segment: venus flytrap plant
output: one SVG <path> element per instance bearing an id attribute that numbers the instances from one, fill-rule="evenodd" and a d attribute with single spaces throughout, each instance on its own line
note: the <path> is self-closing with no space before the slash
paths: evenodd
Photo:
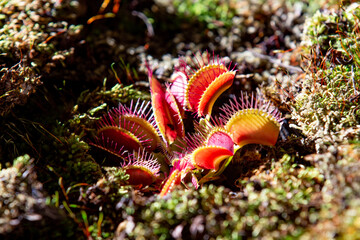
<path id="1" fill-rule="evenodd" d="M 206 58 L 192 60 L 195 67 L 191 68 L 184 59 L 180 60 L 180 68 L 176 70 L 172 77 L 172 83 L 165 88 L 153 75 L 151 68 L 148 66 L 148 76 L 150 84 L 151 102 L 131 102 L 130 107 L 120 105 L 118 109 L 114 109 L 104 116 L 99 124 L 98 139 L 95 145 L 123 158 L 122 168 L 130 175 L 129 184 L 142 187 L 154 184 L 158 186 L 153 189 L 161 189 L 159 194 L 161 198 L 173 190 L 174 186 L 191 182 L 196 188 L 206 182 L 217 178 L 231 161 L 236 151 L 247 144 L 275 145 L 280 131 L 281 123 L 281 114 L 270 102 L 263 100 L 261 96 L 247 95 L 240 92 L 240 98 L 231 101 L 223 106 L 221 117 L 211 117 L 212 107 L 219 96 L 231 86 L 236 72 L 226 67 L 222 59 L 212 57 L 206 52 Z M 200 120 L 194 120 L 195 132 L 185 135 L 185 129 L 182 119 L 184 115 L 184 110 L 192 111 Z M 161 165 L 154 156 L 153 152 L 158 152 L 157 156 L 170 157 L 171 171 L 163 170 L 163 174 L 167 176 L 160 185 L 159 172 Z M 129 157 L 124 157 L 125 152 L 132 153 Z M 165 167 L 160 169 L 169 169 L 164 160 Z"/>

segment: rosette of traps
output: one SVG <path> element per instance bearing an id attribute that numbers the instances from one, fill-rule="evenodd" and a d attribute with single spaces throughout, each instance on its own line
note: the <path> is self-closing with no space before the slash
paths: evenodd
<path id="1" fill-rule="evenodd" d="M 169 85 L 163 85 L 154 75 L 147 63 L 151 98 L 150 102 L 139 100 L 130 102 L 130 106 L 121 104 L 104 115 L 99 122 L 97 137 L 92 145 L 104 150 L 120 158 L 122 162 L 119 166 L 123 168 L 129 176 L 128 184 L 141 188 L 149 186 L 155 183 L 156 187 L 150 189 L 156 189 L 161 197 L 166 195 L 172 191 L 176 185 L 186 185 L 191 182 L 196 188 L 206 182 L 217 178 L 231 162 L 237 150 L 248 144 L 258 144 L 272 146 L 276 144 L 280 131 L 282 119 L 279 110 L 269 101 L 264 100 L 261 95 L 253 94 L 249 95 L 240 92 L 238 97 L 231 100 L 220 108 L 221 112 L 220 116 L 211 116 L 213 106 L 218 97 L 232 85 L 236 71 L 230 68 L 231 64 L 225 65 L 225 60 L 206 52 L 200 57 L 194 57 L 188 65 L 183 57 L 179 66 L 171 77 Z M 192 111 L 194 115 L 194 129 L 183 124 L 184 111 Z M 190 129 L 190 133 L 185 132 Z"/>

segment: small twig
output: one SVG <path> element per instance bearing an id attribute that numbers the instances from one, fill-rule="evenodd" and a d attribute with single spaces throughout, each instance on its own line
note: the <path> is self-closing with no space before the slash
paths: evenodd
<path id="1" fill-rule="evenodd" d="M 144 13 L 140 12 L 134 10 L 133 12 L 132 10 L 132 15 L 140 18 L 145 24 L 147 28 L 147 35 L 149 38 L 154 36 L 154 30 L 152 25 L 147 17 Z"/>
<path id="2" fill-rule="evenodd" d="M 288 70 L 292 73 L 296 73 L 303 72 L 303 70 L 299 67 L 297 67 L 289 65 L 282 63 L 279 59 L 273 58 L 269 56 L 259 53 L 256 52 L 252 50 L 249 50 L 254 56 L 259 58 L 267 60 L 272 63 L 275 64 L 279 65 L 279 66 L 284 68 Z"/>
<path id="3" fill-rule="evenodd" d="M 255 75 L 253 74 L 237 74 L 236 76 L 235 74 L 235 79 L 242 79 L 247 78 L 245 79 L 251 78 Z"/>

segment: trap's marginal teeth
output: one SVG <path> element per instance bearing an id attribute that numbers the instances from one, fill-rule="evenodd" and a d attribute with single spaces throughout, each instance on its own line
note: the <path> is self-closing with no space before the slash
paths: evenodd
<path id="1" fill-rule="evenodd" d="M 129 107 L 120 104 L 119 107 L 111 110 L 105 115 L 102 118 L 99 125 L 98 136 L 95 144 L 93 145 L 118 155 L 119 153 L 118 149 L 122 147 L 122 150 L 130 152 L 145 148 L 149 151 L 154 151 L 160 144 L 161 140 L 159 136 L 159 132 L 155 124 L 154 117 L 150 108 L 150 102 L 142 101 L 138 100 L 135 104 L 132 100 Z"/>
<path id="2" fill-rule="evenodd" d="M 123 122 L 127 124 L 122 124 L 127 126 L 126 129 L 131 132 L 132 131 L 135 136 L 143 136 L 141 137 L 147 140 L 142 142 L 142 145 L 146 148 L 151 152 L 155 150 L 158 145 L 159 147 L 161 141 L 159 137 L 158 133 L 155 127 L 145 119 L 141 118 L 131 115 L 124 115 L 120 117 L 120 122 Z"/>
<path id="3" fill-rule="evenodd" d="M 225 113 L 222 116 L 222 121 L 225 122 L 225 129 L 230 133 L 233 140 L 239 147 L 241 147 L 247 144 L 259 144 L 273 146 L 276 144 L 279 134 L 281 126 L 280 122 L 282 121 L 281 114 L 276 107 L 271 104 L 271 103 L 253 95 L 249 96 L 241 92 L 241 97 L 237 100 L 229 101 L 231 102 L 220 109 Z"/>
<path id="4" fill-rule="evenodd" d="M 187 109 L 196 113 L 197 116 L 202 117 L 206 116 L 208 120 L 211 115 L 212 109 L 215 102 L 220 95 L 232 85 L 236 71 L 231 70 L 225 66 L 224 60 L 214 55 L 211 57 L 208 52 L 205 52 L 205 59 L 202 53 L 201 58 L 195 57 L 192 61 L 194 66 L 192 67 L 186 63 L 186 61 L 182 59 L 180 62 L 180 66 L 184 74 L 188 79 L 185 95 L 185 101 Z"/>
<path id="5" fill-rule="evenodd" d="M 107 126 L 109 127 L 104 127 L 98 130 L 98 137 L 104 139 L 104 142 L 111 142 L 113 147 L 119 146 L 123 146 L 124 150 L 131 151 L 129 152 L 136 151 L 143 148 L 141 144 L 141 140 L 139 139 L 133 134 L 125 129 L 117 127 L 111 126 Z M 110 151 L 116 152 L 116 149 L 107 149 Z"/>
<path id="6" fill-rule="evenodd" d="M 187 84 L 188 84 L 186 75 L 182 72 L 180 71 L 176 71 L 171 77 L 172 81 L 173 80 L 171 85 L 170 88 L 171 93 L 172 93 L 176 100 L 180 109 L 181 114 L 183 117 L 183 113 L 186 106 L 186 90 Z"/>
<path id="7" fill-rule="evenodd" d="M 124 146 L 118 146 L 116 143 L 108 142 L 103 141 L 98 138 L 97 137 L 96 142 L 90 142 L 89 144 L 96 147 L 97 148 L 107 152 L 118 158 L 123 160 L 126 161 L 126 153 L 128 153 L 128 151 L 126 150 L 124 150 Z"/>
<path id="8" fill-rule="evenodd" d="M 247 110 L 242 110 L 238 112 L 230 119 L 226 125 L 226 129 L 231 133 L 234 142 L 241 147 L 247 144 L 258 144 L 274 146 L 276 144 L 277 140 L 280 130 L 280 125 L 274 118 L 270 116 L 265 112 L 261 110 L 257 109 L 249 109 Z"/>
<path id="9" fill-rule="evenodd" d="M 140 151 L 140 149 L 137 153 L 135 152 L 131 155 L 128 156 L 128 163 L 122 166 L 125 170 L 128 175 L 129 173 L 129 178 L 128 182 L 129 184 L 143 187 L 148 186 L 154 182 L 159 176 L 160 166 L 156 159 L 154 158 L 153 154 L 148 153 L 144 150 Z"/>

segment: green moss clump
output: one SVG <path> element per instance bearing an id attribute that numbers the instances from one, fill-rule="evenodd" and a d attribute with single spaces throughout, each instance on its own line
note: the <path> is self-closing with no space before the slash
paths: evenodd
<path id="1" fill-rule="evenodd" d="M 337 49 L 341 49 L 340 39 L 345 40 L 346 37 L 349 40 L 356 34 L 358 30 L 356 26 L 360 16 L 360 10 L 357 4 L 352 5 L 348 6 L 343 10 L 342 9 L 337 12 L 333 10 L 323 11 L 318 10 L 316 13 L 305 21 L 303 35 L 303 45 L 308 46 L 319 45 L 323 48 L 336 47 Z"/>
<path id="2" fill-rule="evenodd" d="M 308 65 L 306 65 L 307 75 L 300 84 L 301 92 L 296 95 L 292 113 L 292 117 L 297 123 L 305 135 L 316 143 L 317 151 L 324 151 L 327 145 L 340 143 L 349 139 L 353 139 L 356 135 L 356 126 L 360 120 L 360 111 L 358 107 L 358 98 L 360 86 L 357 80 L 360 76 L 359 74 L 360 60 L 359 55 L 360 51 L 360 47 L 357 40 L 359 30 L 358 26 L 360 22 L 360 9 L 356 4 L 348 6 L 344 11 L 319 13 L 308 19 L 304 33 L 304 44 L 308 49 L 309 53 L 306 57 L 308 60 Z"/>
<path id="3" fill-rule="evenodd" d="M 22 1 L 16 0 L 2 0 L 0 3 L 1 14 L 0 23 L 0 50 L 6 57 L 15 61 L 21 57 L 33 67 L 44 66 L 51 57 L 56 56 L 56 43 L 58 43 L 58 39 L 54 41 L 50 41 L 61 33 L 66 32 L 69 36 L 78 34 L 81 27 L 70 25 L 65 21 L 54 21 L 59 5 L 57 5 L 55 0 L 47 1 L 37 0 L 33 1 L 29 0 Z"/>

